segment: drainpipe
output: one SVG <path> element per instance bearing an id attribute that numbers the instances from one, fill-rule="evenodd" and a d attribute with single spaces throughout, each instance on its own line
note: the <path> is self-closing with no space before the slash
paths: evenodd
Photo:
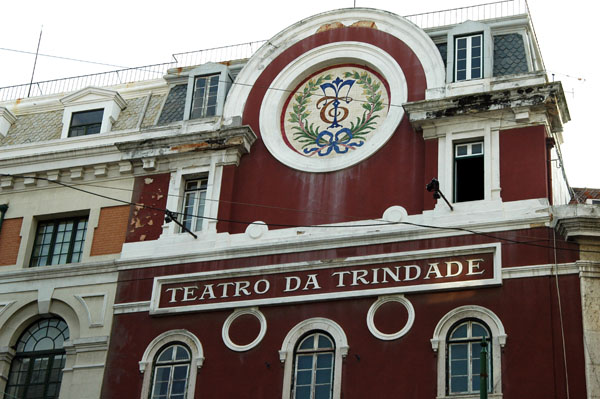
<path id="1" fill-rule="evenodd" d="M 6 213 L 8 208 L 8 204 L 0 204 L 0 233 L 1 231 L 1 230 L 5 214 Z"/>

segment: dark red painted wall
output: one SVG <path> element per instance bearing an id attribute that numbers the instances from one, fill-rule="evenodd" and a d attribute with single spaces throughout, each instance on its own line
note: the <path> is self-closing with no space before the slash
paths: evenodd
<path id="1" fill-rule="evenodd" d="M 385 210 L 392 205 L 402 205 L 411 215 L 423 211 L 425 150 L 422 135 L 414 132 L 405 116 L 392 138 L 376 153 L 367 160 L 344 170 L 327 173 L 305 173 L 285 166 L 271 156 L 260 137 L 259 114 L 262 99 L 272 81 L 283 68 L 306 51 L 324 44 L 342 41 L 358 41 L 372 44 L 381 48 L 392 56 L 402 68 L 408 84 L 408 101 L 423 100 L 426 84 L 423 69 L 415 54 L 402 41 L 375 29 L 353 27 L 334 29 L 319 33 L 297 43 L 277 57 L 261 74 L 249 95 L 243 115 L 243 123 L 248 124 L 259 137 L 252 147 L 251 153 L 243 157 L 236 172 L 227 171 L 226 175 L 233 179 L 232 186 L 221 191 L 221 200 L 236 202 L 219 209 L 219 218 L 224 219 L 250 222 L 260 220 L 266 222 L 272 229 L 281 227 L 320 224 L 374 218 L 380 218 Z M 246 224 L 219 222 L 218 232 L 240 233 L 245 230 Z M 266 205 L 271 208 L 244 205 L 239 203 Z"/>
<path id="2" fill-rule="evenodd" d="M 134 242 L 148 240 L 156 240 L 162 232 L 162 228 L 165 214 L 161 209 L 165 209 L 166 205 L 170 175 L 166 173 L 161 174 L 142 176 L 136 178 L 134 184 L 134 189 L 132 197 L 132 202 L 139 205 L 135 206 L 131 206 L 128 225 L 127 229 L 126 242 Z"/>
<path id="3" fill-rule="evenodd" d="M 434 178 L 439 178 L 438 173 L 438 138 L 425 141 L 424 175 L 424 179 L 423 188 Z M 433 195 L 429 192 L 424 194 L 423 210 L 432 210 L 435 206 L 436 200 L 433 199 Z"/>
<path id="4" fill-rule="evenodd" d="M 147 345 L 162 332 L 173 329 L 187 329 L 196 335 L 203 345 L 206 359 L 198 374 L 195 398 L 281 398 L 283 371 L 278 352 L 285 336 L 297 323 L 312 317 L 326 317 L 340 324 L 346 333 L 350 349 L 343 365 L 342 394 L 343 399 L 384 398 L 388 397 L 431 398 L 436 397 L 436 357 L 430 343 L 435 326 L 446 313 L 458 306 L 476 304 L 491 309 L 501 320 L 508 336 L 506 347 L 502 350 L 503 398 L 565 398 L 565 379 L 555 281 L 553 276 L 505 280 L 502 287 L 425 294 L 406 295 L 415 308 L 415 324 L 405 337 L 394 341 L 381 341 L 372 336 L 365 323 L 367 311 L 376 298 L 367 298 L 285 306 L 260 307 L 268 322 L 267 335 L 257 347 L 241 354 L 225 348 L 221 336 L 221 328 L 231 310 L 158 317 L 149 317 L 147 313 L 116 314 L 113 326 L 102 395 L 106 399 L 139 397 L 142 380 L 138 364 Z M 584 357 L 578 275 L 560 276 L 560 285 L 569 375 L 570 398 L 585 398 Z"/>
<path id="5" fill-rule="evenodd" d="M 545 127 L 540 125 L 531 127 L 505 130 L 500 131 L 500 172 L 501 196 L 504 202 L 528 199 L 543 198 L 549 198 L 548 153 L 546 143 Z"/>

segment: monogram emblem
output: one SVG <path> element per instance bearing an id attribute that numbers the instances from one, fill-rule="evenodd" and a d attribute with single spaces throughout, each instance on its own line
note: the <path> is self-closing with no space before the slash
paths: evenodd
<path id="1" fill-rule="evenodd" d="M 289 146 L 297 152 L 308 157 L 316 156 L 323 157 L 342 156 L 363 146 L 376 131 L 378 126 L 387 115 L 389 98 L 386 88 L 377 74 L 358 66 L 344 66 L 331 68 L 308 79 L 291 95 L 283 114 L 284 137 Z"/>

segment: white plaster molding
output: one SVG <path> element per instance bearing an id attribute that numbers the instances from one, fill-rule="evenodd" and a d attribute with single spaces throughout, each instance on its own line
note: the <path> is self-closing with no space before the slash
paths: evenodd
<path id="1" fill-rule="evenodd" d="M 405 335 L 411 328 L 415 319 L 415 313 L 414 308 L 409 300 L 403 295 L 395 295 L 393 296 L 383 296 L 378 298 L 371 306 L 368 311 L 367 318 L 367 326 L 372 335 L 381 340 L 395 340 Z M 377 311 L 381 306 L 389 302 L 396 302 L 401 304 L 407 309 L 408 317 L 406 324 L 398 331 L 394 333 L 383 333 L 377 328 L 374 322 L 374 318 Z"/>
<path id="2" fill-rule="evenodd" d="M 6 136 L 11 126 L 15 123 L 17 119 L 15 115 L 6 108 L 0 106 L 0 135 L 2 136 Z"/>
<path id="3" fill-rule="evenodd" d="M 481 22 L 465 21 L 449 30 L 447 37 L 447 60 L 446 81 L 450 83 L 454 82 L 455 65 L 454 56 L 454 45 L 456 37 L 467 36 L 470 34 L 477 34 L 482 33 L 482 53 L 482 65 L 483 69 L 482 78 L 488 78 L 492 77 L 493 67 L 493 43 L 490 26 Z M 472 82 L 479 80 L 475 78 Z"/>
<path id="4" fill-rule="evenodd" d="M 347 355 L 349 348 L 347 339 L 344 331 L 339 324 L 332 320 L 320 317 L 310 318 L 299 323 L 290 330 L 284 339 L 280 351 L 279 349 L 280 360 L 284 365 L 284 374 L 282 399 L 289 399 L 291 395 L 293 374 L 294 350 L 295 346 L 304 335 L 312 331 L 323 331 L 329 334 L 333 338 L 335 345 L 335 354 L 333 378 L 333 399 L 339 399 L 341 394 L 341 384 L 343 360 Z"/>
<path id="5" fill-rule="evenodd" d="M 187 88 L 185 106 L 183 118 L 186 121 L 190 119 L 191 107 L 193 98 L 195 78 L 200 76 L 213 75 L 219 74 L 219 82 L 217 94 L 217 102 L 216 115 L 222 115 L 226 96 L 227 93 L 231 84 L 231 78 L 228 71 L 228 67 L 223 64 L 209 62 L 193 69 L 186 71 L 187 79 Z"/>
<path id="6" fill-rule="evenodd" d="M 140 373 L 143 373 L 143 382 L 140 399 L 146 399 L 149 397 L 152 383 L 152 365 L 155 358 L 161 349 L 167 344 L 180 342 L 186 344 L 190 350 L 192 358 L 190 367 L 188 385 L 186 395 L 186 399 L 193 399 L 196 385 L 197 372 L 202 366 L 205 358 L 203 348 L 200 341 L 194 334 L 187 330 L 183 329 L 166 331 L 155 338 L 152 341 L 147 347 L 139 363 Z"/>
<path id="7" fill-rule="evenodd" d="M 3 316 L 1 315 L 17 301 L 14 300 L 10 301 L 0 302 L 0 317 Z"/>
<path id="8" fill-rule="evenodd" d="M 265 335 L 267 330 L 267 320 L 261 311 L 256 306 L 251 308 L 241 309 L 237 309 L 232 312 L 225 321 L 222 328 L 222 339 L 226 346 L 230 349 L 237 352 L 243 352 L 251 349 L 257 346 L 261 342 Z M 252 315 L 260 322 L 260 329 L 258 334 L 254 340 L 248 344 L 244 345 L 238 345 L 232 341 L 229 335 L 229 330 L 234 321 L 242 315 Z"/>
<path id="9" fill-rule="evenodd" d="M 395 14 L 379 10 L 360 8 L 354 8 L 329 11 L 307 18 L 287 28 L 275 36 L 266 43 L 255 53 L 236 78 L 236 82 L 242 83 L 233 86 L 225 103 L 224 120 L 242 115 L 249 94 L 256 81 L 264 69 L 276 58 L 293 45 L 306 38 L 315 34 L 320 27 L 328 23 L 339 22 L 348 27 L 357 21 L 371 21 L 375 23 L 377 29 L 393 36 L 404 42 L 415 54 L 423 67 L 428 89 L 435 88 L 442 88 L 445 84 L 445 66 L 435 45 L 428 35 L 421 29 L 411 22 Z"/>
<path id="10" fill-rule="evenodd" d="M 37 294 L 38 310 L 39 314 L 48 314 L 49 312 L 51 302 L 54 291 L 54 287 L 49 285 L 40 285 L 37 290 Z"/>
<path id="11" fill-rule="evenodd" d="M 356 164 L 370 157 L 388 141 L 396 130 L 404 115 L 404 108 L 391 106 L 382 124 L 377 127 L 376 133 L 369 138 L 360 149 L 338 157 L 308 157 L 293 150 L 284 142 L 281 130 L 281 115 L 284 105 L 290 94 L 287 90 L 268 90 L 263 99 L 260 111 L 260 126 L 261 136 L 271 155 L 284 164 L 298 170 L 308 172 L 328 172 L 343 169 Z M 339 42 L 324 45 L 311 50 L 298 57 L 281 71 L 271 84 L 274 87 L 292 90 L 303 80 L 315 72 L 326 67 L 340 64 L 353 63 L 367 66 L 381 74 L 389 85 L 390 104 L 404 104 L 408 95 L 407 84 L 403 71 L 391 55 L 373 45 L 360 42 Z"/>
<path id="12" fill-rule="evenodd" d="M 247 226 L 246 231 L 245 229 L 245 234 L 252 239 L 257 239 L 261 237 L 269 230 L 268 226 L 264 222 L 260 221 L 255 221 Z"/>
<path id="13" fill-rule="evenodd" d="M 404 220 L 409 216 L 405 208 L 401 206 L 391 206 L 384 211 L 382 218 L 384 220 L 391 223 L 396 223 L 400 222 Z"/>
<path id="14" fill-rule="evenodd" d="M 85 294 L 75 295 L 75 297 L 84 307 L 87 312 L 88 320 L 90 328 L 95 328 L 104 326 L 104 322 L 108 299 L 108 293 L 91 293 L 89 294 Z M 90 309 L 90 305 L 86 299 L 89 298 L 102 298 L 103 303 L 99 314 L 92 309 Z"/>

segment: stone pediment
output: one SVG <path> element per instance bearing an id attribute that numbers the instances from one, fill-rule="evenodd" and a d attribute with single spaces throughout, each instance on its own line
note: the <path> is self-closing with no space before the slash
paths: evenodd
<path id="1" fill-rule="evenodd" d="M 91 104 L 109 101 L 113 101 L 120 109 L 124 109 L 127 105 L 126 101 L 121 96 L 117 91 L 94 87 L 87 87 L 60 99 L 61 103 L 66 107 L 78 105 Z"/>

